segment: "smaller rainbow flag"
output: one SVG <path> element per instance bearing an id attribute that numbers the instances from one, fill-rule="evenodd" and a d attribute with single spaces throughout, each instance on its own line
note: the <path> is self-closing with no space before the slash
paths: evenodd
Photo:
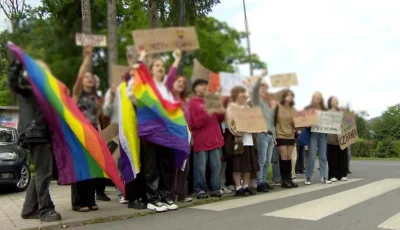
<path id="1" fill-rule="evenodd" d="M 125 194 L 125 187 L 119 175 L 117 167 L 114 161 L 105 141 L 103 140 L 98 132 L 86 118 L 69 95 L 67 87 L 43 67 L 37 63 L 19 47 L 9 42 L 8 47 L 13 56 L 24 65 L 28 74 L 28 78 L 40 109 L 45 118 L 49 128 L 53 135 L 52 144 L 59 173 L 59 180 L 61 184 L 69 184 L 90 179 L 109 177 L 120 190 Z"/>
<path id="2" fill-rule="evenodd" d="M 173 149 L 175 153 L 175 162 L 177 168 L 181 168 L 188 157 L 190 153 L 189 140 L 189 131 L 180 102 L 171 102 L 163 99 L 150 74 L 147 68 L 144 64 L 141 64 L 139 68 L 135 71 L 134 78 L 133 90 L 136 101 L 137 115 L 138 131 L 139 137 L 159 145 Z"/>

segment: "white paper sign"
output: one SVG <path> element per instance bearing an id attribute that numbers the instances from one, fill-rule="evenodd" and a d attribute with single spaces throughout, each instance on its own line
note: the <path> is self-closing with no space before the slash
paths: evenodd
<path id="1" fill-rule="evenodd" d="M 221 72 L 220 75 L 220 83 L 222 92 L 222 96 L 230 96 L 230 92 L 233 87 L 238 86 L 242 86 L 246 88 L 247 89 L 246 85 L 244 83 L 245 78 L 246 80 L 246 76 L 238 74 L 239 73 L 229 73 Z"/>
<path id="2" fill-rule="evenodd" d="M 330 134 L 337 134 L 337 135 L 341 134 L 341 125 L 343 116 L 343 112 L 325 111 L 318 111 L 319 116 L 320 120 L 318 125 L 312 126 L 311 131 L 312 132 Z"/>

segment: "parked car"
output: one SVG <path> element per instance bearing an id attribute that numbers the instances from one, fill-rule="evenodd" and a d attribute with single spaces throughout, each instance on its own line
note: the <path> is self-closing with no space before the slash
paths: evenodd
<path id="1" fill-rule="evenodd" d="M 18 144 L 18 134 L 16 128 L 4 127 L 0 127 L 0 185 L 4 185 L 13 186 L 16 191 L 20 192 L 26 190 L 31 180 L 31 176 L 29 160 L 29 155 L 28 151 L 22 148 Z"/>

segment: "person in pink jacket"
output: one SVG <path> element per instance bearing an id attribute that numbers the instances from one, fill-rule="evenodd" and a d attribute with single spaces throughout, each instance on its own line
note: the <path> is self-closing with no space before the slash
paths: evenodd
<path id="1" fill-rule="evenodd" d="M 206 171 L 206 166 L 209 165 L 211 173 L 210 182 L 210 197 L 220 197 L 222 196 L 220 192 L 221 186 L 220 178 L 221 158 L 222 155 L 221 148 L 224 144 L 224 140 L 220 128 L 220 123 L 225 119 L 225 112 L 223 109 L 217 113 L 211 114 L 207 113 L 204 107 L 204 97 L 206 93 L 208 85 L 208 81 L 201 79 L 197 79 L 192 86 L 193 96 L 189 103 L 189 112 L 190 120 L 189 124 L 193 139 L 194 159 L 193 167 L 194 169 L 194 190 L 196 191 L 198 200 L 208 198 L 207 190 Z"/>

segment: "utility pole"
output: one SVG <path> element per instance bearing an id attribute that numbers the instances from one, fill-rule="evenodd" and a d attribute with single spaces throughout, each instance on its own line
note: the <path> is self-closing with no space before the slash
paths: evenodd
<path id="1" fill-rule="evenodd" d="M 180 13 L 179 24 L 181 27 L 185 27 L 185 0 L 180 0 Z M 184 58 L 185 54 L 183 52 L 181 56 L 181 61 L 178 67 L 177 74 L 179 75 L 183 75 L 184 63 Z"/>
<path id="2" fill-rule="evenodd" d="M 248 59 L 250 67 L 250 75 L 253 76 L 253 72 L 252 57 L 250 43 L 250 36 L 249 32 L 247 16 L 246 9 L 245 0 L 242 0 L 243 4 L 244 16 L 245 22 L 245 26 L 247 38 L 247 44 L 249 59 Z"/>

